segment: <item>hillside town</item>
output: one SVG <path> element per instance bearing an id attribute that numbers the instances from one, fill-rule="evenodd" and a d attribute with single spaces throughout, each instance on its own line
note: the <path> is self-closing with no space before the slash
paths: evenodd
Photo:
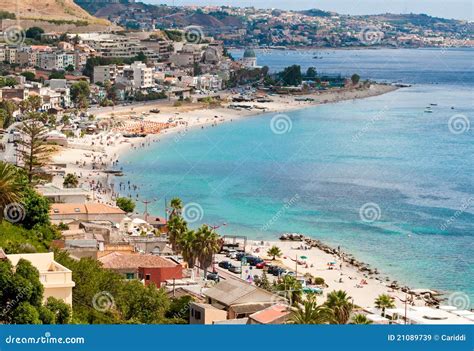
<path id="1" fill-rule="evenodd" d="M 212 5 L 199 7 L 195 6 L 156 6 L 133 1 L 103 1 L 99 2 L 82 0 L 76 2 L 92 14 L 108 20 L 125 28 L 137 30 L 149 30 L 170 28 L 189 25 L 201 26 L 203 31 L 230 46 L 241 47 L 249 46 L 281 49 L 285 48 L 348 47 L 366 47 L 367 44 L 388 47 L 471 47 L 474 42 L 472 24 L 467 21 L 460 21 L 431 17 L 423 14 L 354 16 L 313 9 L 301 11 L 277 9 L 273 8 L 239 7 Z M 362 36 L 365 40 L 361 41 Z"/>
<path id="2" fill-rule="evenodd" d="M 412 289 L 386 277 L 344 252 L 298 234 L 287 234 L 274 241 L 250 240 L 244 235 L 218 235 L 220 225 L 203 224 L 195 229 L 187 211 L 190 205 L 173 196 L 159 214 L 148 210 L 149 200 L 140 197 L 137 185 L 123 180 L 120 152 L 137 150 L 158 142 L 166 134 L 173 134 L 176 142 L 192 128 L 207 128 L 265 112 L 281 113 L 296 108 L 379 95 L 395 90 L 401 86 L 370 81 L 360 76 L 322 75 L 313 66 L 304 71 L 296 64 L 276 73 L 259 64 L 257 47 L 263 45 L 290 45 L 345 46 L 359 31 L 360 22 L 330 14 L 319 17 L 282 11 L 212 7 L 203 7 L 202 12 L 220 11 L 233 16 L 244 16 L 249 22 L 248 27 L 210 33 L 197 26 L 161 28 L 160 19 L 138 10 L 107 16 L 116 25 L 133 22 L 140 31 L 70 33 L 66 32 L 47 32 L 37 27 L 23 28 L 15 38 L 8 34 L 13 28 L 2 26 L 0 49 L 0 233 L 0 270 L 8 277 L 9 295 L 2 293 L 0 323 L 29 324 L 118 324 L 122 323 L 231 324 L 426 324 L 435 321 L 452 324 L 473 324 L 472 312 L 444 303 L 438 292 L 428 289 Z M 456 35 L 441 38 L 439 31 L 396 35 L 396 43 L 416 42 L 423 46 L 443 46 L 464 45 Z M 235 59 L 228 51 L 228 44 L 245 47 L 242 58 Z M 306 312 L 320 307 L 324 313 L 309 319 Z M 333 29 L 348 26 L 347 36 L 334 35 Z M 383 29 L 389 39 L 393 28 L 388 25 Z M 308 34 L 312 26 L 319 28 L 315 36 Z"/>

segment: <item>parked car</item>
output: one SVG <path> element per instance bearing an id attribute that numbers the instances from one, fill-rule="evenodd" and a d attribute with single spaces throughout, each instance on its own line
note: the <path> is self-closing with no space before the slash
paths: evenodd
<path id="1" fill-rule="evenodd" d="M 237 251 L 232 249 L 229 249 L 226 255 L 227 257 L 231 257 L 231 255 L 236 255 L 237 253 Z"/>
<path id="2" fill-rule="evenodd" d="M 226 261 L 222 261 L 218 263 L 218 266 L 222 268 L 227 269 L 231 266 L 233 265 L 230 262 Z"/>
<path id="3" fill-rule="evenodd" d="M 239 274 L 243 271 L 242 270 L 240 266 L 230 265 L 231 266 L 227 269 L 231 272 Z"/>
<path id="4" fill-rule="evenodd" d="M 236 259 L 237 255 L 237 252 L 233 252 L 227 255 L 227 257 L 229 257 L 231 259 Z"/>
<path id="5" fill-rule="evenodd" d="M 236 260 L 240 260 L 239 261 L 245 256 L 247 255 L 243 252 L 238 252 L 236 255 Z"/>
<path id="6" fill-rule="evenodd" d="M 217 282 L 221 281 L 220 280 L 220 278 L 217 272 L 211 272 L 209 273 L 208 273 L 206 278 L 208 279 L 206 280 L 211 280 Z"/>
<path id="7" fill-rule="evenodd" d="M 260 262 L 258 263 L 257 263 L 255 267 L 258 269 L 265 269 L 263 268 L 267 265 L 266 264 L 265 262 Z"/>

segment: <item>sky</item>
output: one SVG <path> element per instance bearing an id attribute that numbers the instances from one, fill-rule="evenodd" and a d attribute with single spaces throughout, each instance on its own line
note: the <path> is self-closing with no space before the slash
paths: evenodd
<path id="1" fill-rule="evenodd" d="M 474 0 L 310 0 L 232 0 L 140 0 L 146 3 L 176 5 L 228 5 L 244 7 L 249 6 L 253 6 L 259 8 L 270 8 L 291 9 L 296 10 L 314 8 L 346 14 L 359 15 L 387 13 L 425 13 L 432 16 L 474 21 Z"/>

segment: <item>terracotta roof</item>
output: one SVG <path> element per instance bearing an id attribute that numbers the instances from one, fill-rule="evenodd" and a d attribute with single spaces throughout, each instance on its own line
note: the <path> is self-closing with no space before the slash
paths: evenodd
<path id="1" fill-rule="evenodd" d="M 170 260 L 163 257 L 151 255 L 141 254 L 126 254 L 117 252 L 113 252 L 109 254 L 100 258 L 99 260 L 103 265 L 104 268 L 113 269 L 125 269 L 130 268 L 137 269 L 140 267 L 147 268 L 151 268 L 174 267 L 178 265 L 178 264 Z"/>
<path id="2" fill-rule="evenodd" d="M 51 205 L 50 211 L 50 215 L 61 214 L 100 214 L 98 215 L 107 214 L 126 214 L 124 211 L 117 207 L 113 207 L 105 204 L 94 203 L 78 204 L 65 204 L 55 203 Z"/>
<path id="3" fill-rule="evenodd" d="M 291 313 L 287 305 L 281 304 L 276 304 L 260 311 L 256 312 L 249 316 L 249 318 L 254 320 L 259 323 L 264 324 L 268 324 L 281 321 L 282 323 L 286 317 Z"/>

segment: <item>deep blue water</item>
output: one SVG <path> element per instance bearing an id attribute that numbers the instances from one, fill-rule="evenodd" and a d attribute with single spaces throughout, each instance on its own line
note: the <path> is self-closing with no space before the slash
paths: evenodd
<path id="1" fill-rule="evenodd" d="M 275 114 L 263 115 L 199 130 L 192 130 L 180 137 L 166 137 L 150 147 L 129 153 L 121 161 L 128 181 L 140 185 L 139 196 L 159 199 L 151 207 L 154 212 L 163 215 L 164 199 L 179 196 L 187 203 L 198 203 L 203 210 L 202 220 L 192 223 L 228 224 L 220 229 L 220 233 L 247 235 L 252 238 L 274 238 L 283 232 L 300 232 L 342 247 L 395 279 L 412 286 L 466 292 L 474 303 L 474 159 L 473 122 L 474 50 L 340 50 L 316 53 L 324 59 L 312 59 L 316 52 L 257 52 L 259 65 L 269 65 L 273 71 L 296 62 L 305 68 L 312 64 L 321 72 L 351 74 L 356 71 L 364 78 L 414 83 L 412 87 L 368 99 L 312 107 L 287 113 L 283 120 L 292 126 L 285 134 L 274 134 L 270 124 Z M 360 211 L 366 203 L 375 208 L 377 218 L 373 223 L 362 220 Z M 437 104 L 429 114 L 423 111 L 431 104 Z M 452 119 L 462 122 L 460 129 Z"/>

